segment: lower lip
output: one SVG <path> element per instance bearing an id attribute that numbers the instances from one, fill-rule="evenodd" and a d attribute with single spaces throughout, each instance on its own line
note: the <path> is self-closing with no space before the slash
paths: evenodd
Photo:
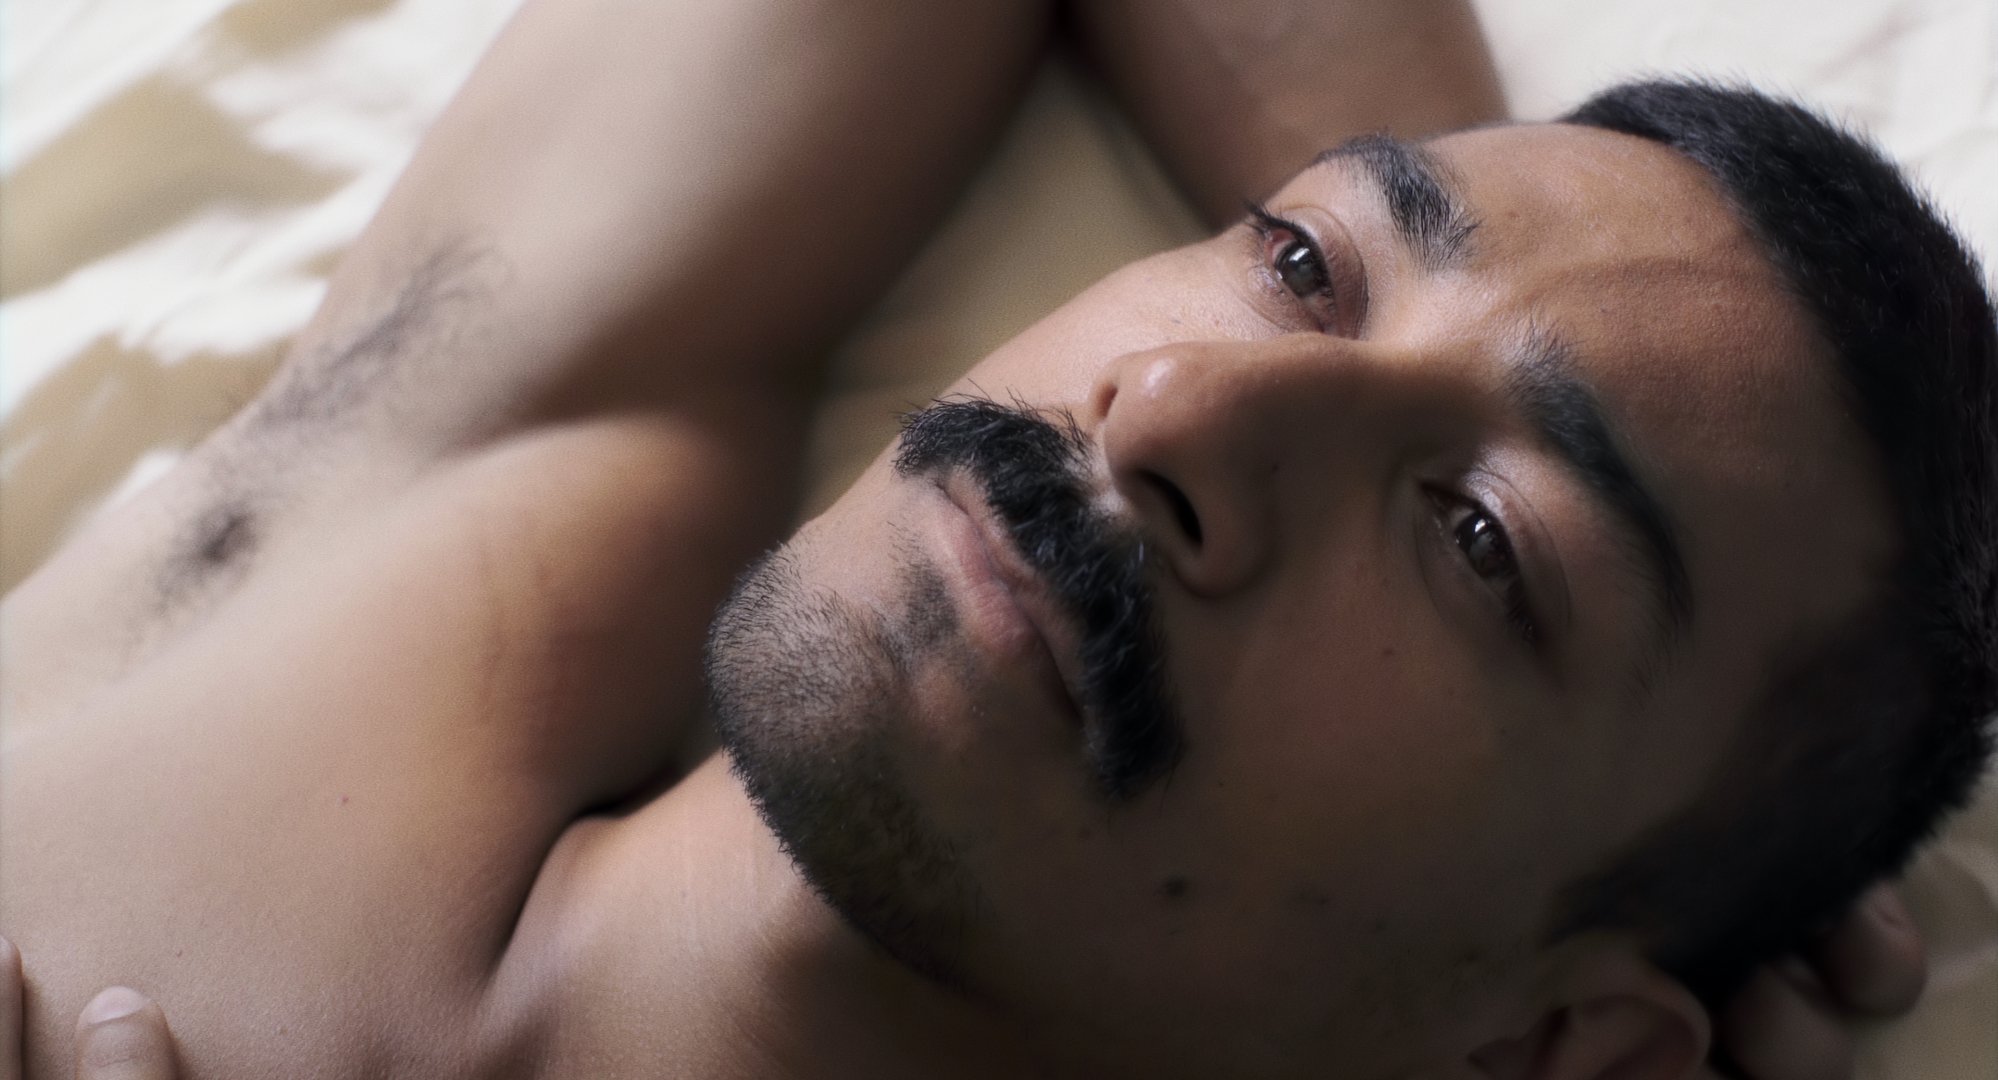
<path id="1" fill-rule="evenodd" d="M 1076 719 L 1074 704 L 1062 681 L 1047 642 L 992 563 L 982 531 L 964 508 L 947 496 L 943 500 L 943 543 L 966 631 L 980 650 L 999 660 L 1004 667 L 1025 671 L 1071 719 Z"/>

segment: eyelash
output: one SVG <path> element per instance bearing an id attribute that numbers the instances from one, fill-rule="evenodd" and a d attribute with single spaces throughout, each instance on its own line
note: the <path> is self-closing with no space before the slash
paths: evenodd
<path id="1" fill-rule="evenodd" d="M 1427 493 L 1438 514 L 1439 531 L 1459 552 L 1470 571 L 1489 587 L 1502 604 L 1507 625 L 1531 648 L 1539 644 L 1540 628 L 1531 606 L 1515 546 L 1499 517 L 1479 502 L 1453 492 L 1431 488 Z M 1247 204 L 1249 223 L 1259 239 L 1258 262 L 1270 286 L 1306 300 L 1282 278 L 1282 270 L 1273 264 L 1268 248 L 1278 233 L 1285 233 L 1311 256 L 1322 282 L 1310 292 L 1332 312 L 1322 322 L 1337 323 L 1336 276 L 1316 241 L 1301 226 L 1270 211 L 1266 206 L 1252 202 Z M 1481 520 L 1489 523 L 1490 542 L 1504 565 L 1504 580 L 1496 586 L 1490 584 L 1486 573 L 1479 570 L 1469 548 L 1481 538 L 1464 530 L 1467 524 Z M 1457 511 L 1469 512 L 1453 526 L 1446 520 Z"/>
<path id="2" fill-rule="evenodd" d="M 1337 279 L 1331 264 L 1313 237 L 1301 226 L 1272 212 L 1264 205 L 1252 202 L 1247 204 L 1249 223 L 1259 239 L 1257 259 L 1266 281 L 1275 290 L 1279 289 L 1298 299 L 1319 301 L 1325 309 L 1317 314 L 1321 329 L 1330 329 L 1338 323 Z M 1269 248 L 1278 233 L 1288 234 L 1290 242 L 1309 254 L 1322 283 L 1311 289 L 1309 296 L 1301 294 L 1284 280 L 1280 257 L 1273 260 Z"/>
<path id="3" fill-rule="evenodd" d="M 1507 625 L 1530 646 L 1537 646 L 1540 639 L 1539 623 L 1532 610 L 1516 549 L 1500 519 L 1481 503 L 1457 493 L 1433 488 L 1425 492 L 1436 511 L 1439 529 L 1445 540 L 1457 548 L 1471 572 L 1489 587 L 1502 605 Z M 1469 548 L 1481 538 L 1480 534 L 1489 537 L 1498 558 L 1503 559 L 1502 581 L 1493 584 L 1487 572 L 1480 569 Z M 1467 525 L 1480 520 L 1489 523 L 1489 530 L 1466 530 Z M 1453 523 L 1450 519 L 1459 512 L 1466 512 Z"/>

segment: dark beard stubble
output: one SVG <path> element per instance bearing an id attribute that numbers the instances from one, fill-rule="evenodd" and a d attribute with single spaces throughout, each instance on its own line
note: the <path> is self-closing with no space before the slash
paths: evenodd
<path id="1" fill-rule="evenodd" d="M 958 958 L 981 905 L 980 892 L 953 845 L 930 824 L 893 764 L 894 709 L 906 706 L 906 689 L 917 666 L 961 646 L 954 604 L 936 568 L 914 550 L 897 552 L 904 593 L 895 618 L 857 609 L 805 582 L 788 547 L 760 559 L 739 581 L 710 630 L 705 662 L 709 709 L 733 769 L 774 834 L 811 886 L 856 929 L 906 965 L 948 984 L 961 984 Z M 1028 563 L 1036 569 L 1080 630 L 1086 764 L 1098 791 L 1113 803 L 1127 803 L 1167 774 L 1183 752 L 1182 726 L 1168 695 L 1141 547 L 1090 507 L 1079 475 L 1086 445 L 1071 421 L 1062 429 L 1027 411 L 977 399 L 937 403 L 906 418 L 895 465 L 902 478 L 940 481 L 953 468 L 971 473 Z"/>
<path id="2" fill-rule="evenodd" d="M 954 620 L 944 582 L 926 563 L 907 564 L 908 617 L 895 626 L 864 616 L 829 595 L 816 595 L 799 574 L 789 548 L 763 556 L 742 576 L 710 630 L 705 661 L 709 711 L 733 771 L 782 847 L 811 886 L 846 922 L 901 963 L 948 986 L 959 983 L 957 958 L 980 901 L 977 889 L 948 840 L 930 825 L 892 762 L 893 712 L 906 698 L 904 688 L 917 654 L 932 651 Z"/>

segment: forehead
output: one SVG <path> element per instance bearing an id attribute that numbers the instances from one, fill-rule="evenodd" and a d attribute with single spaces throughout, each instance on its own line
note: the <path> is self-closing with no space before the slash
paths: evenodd
<path id="1" fill-rule="evenodd" d="M 1430 144 L 1480 223 L 1464 284 L 1475 283 L 1488 323 L 1534 322 L 1574 344 L 1600 394 L 1621 404 L 1625 424 L 1671 437 L 1644 440 L 1662 469 L 1698 447 L 1721 451 L 1708 467 L 1786 465 L 1811 446 L 1843 435 L 1836 372 L 1804 312 L 1718 190 L 1698 166 L 1665 147 L 1629 136 L 1566 125 L 1524 125 L 1452 135 Z"/>
<path id="2" fill-rule="evenodd" d="M 1641 475 L 1661 497 L 1679 527 L 1695 598 L 1694 634 L 1702 654 L 1763 662 L 1775 640 L 1834 618 L 1858 599 L 1886 542 L 1886 518 L 1865 440 L 1845 407 L 1834 360 L 1803 310 L 1717 187 L 1696 164 L 1661 145 L 1629 136 L 1567 125 L 1523 125 L 1456 134 L 1428 144 L 1479 224 L 1462 270 L 1434 277 L 1425 292 L 1465 318 L 1460 328 L 1486 342 L 1513 338 L 1527 325 L 1572 343 L 1577 369 L 1599 397 Z M 1725 672 L 1710 664 L 1706 673 L 1749 687 L 1758 683 L 1751 668 Z"/>

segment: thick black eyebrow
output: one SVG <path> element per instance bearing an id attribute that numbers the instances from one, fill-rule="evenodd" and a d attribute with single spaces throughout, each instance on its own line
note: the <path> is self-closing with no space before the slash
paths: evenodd
<path id="1" fill-rule="evenodd" d="M 1691 620 L 1693 597 L 1675 522 L 1664 503 L 1643 483 L 1625 455 L 1592 390 L 1577 376 L 1572 347 L 1543 328 L 1530 330 L 1507 372 L 1506 393 L 1542 442 L 1549 446 L 1581 481 L 1585 489 L 1623 528 L 1653 595 L 1662 635 L 1669 643 Z"/>
<path id="2" fill-rule="evenodd" d="M 1362 173 L 1379 187 L 1398 235 L 1423 266 L 1434 271 L 1462 262 L 1479 221 L 1467 211 L 1447 173 L 1423 147 L 1381 133 L 1358 136 L 1317 157 L 1315 164 L 1350 162 L 1360 165 Z"/>

